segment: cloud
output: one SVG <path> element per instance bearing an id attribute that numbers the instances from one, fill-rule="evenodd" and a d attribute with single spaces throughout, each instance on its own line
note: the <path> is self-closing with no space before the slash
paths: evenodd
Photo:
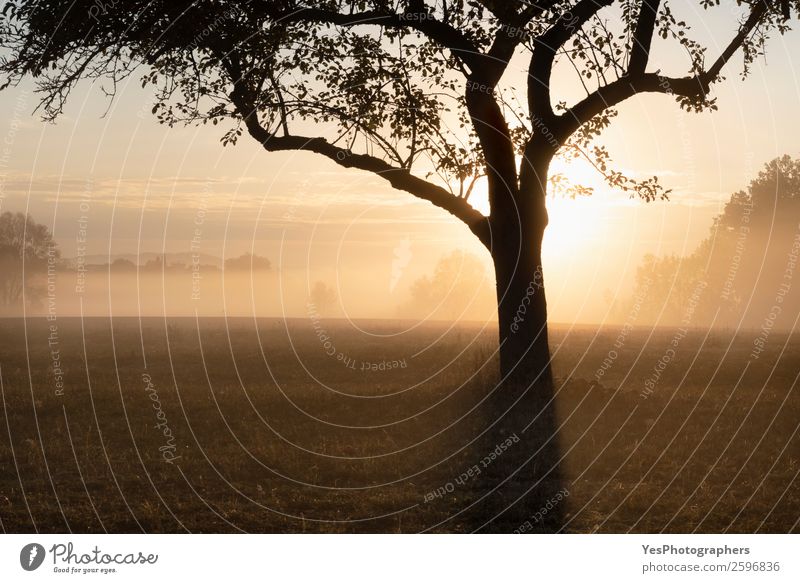
<path id="1" fill-rule="evenodd" d="M 244 177 L 213 177 L 184 176 L 145 178 L 78 178 L 66 176 L 33 176 L 17 175 L 5 177 L 2 181 L 3 191 L 7 196 L 24 197 L 34 203 L 77 204 L 89 198 L 92 203 L 128 208 L 168 209 L 177 211 L 195 209 L 201 204 L 210 209 L 257 209 L 278 205 L 321 208 L 352 205 L 402 207 L 415 200 L 411 195 L 392 191 L 383 181 L 362 179 L 343 180 L 342 173 L 325 173 L 320 177 L 315 172 L 314 181 L 298 182 L 297 176 L 282 176 L 275 179 Z"/>

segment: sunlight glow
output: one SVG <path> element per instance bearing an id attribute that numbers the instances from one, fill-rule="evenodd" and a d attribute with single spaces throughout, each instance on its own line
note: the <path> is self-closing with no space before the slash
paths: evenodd
<path id="1" fill-rule="evenodd" d="M 563 174 L 570 184 L 586 186 L 594 188 L 594 194 L 590 196 L 580 196 L 572 197 L 567 193 L 560 192 L 548 195 L 547 206 L 549 217 L 549 225 L 545 235 L 545 256 L 560 256 L 586 244 L 586 240 L 597 237 L 603 228 L 596 220 L 598 206 L 605 204 L 604 199 L 610 194 L 597 170 L 584 160 L 565 160 L 557 157 L 551 165 L 551 176 L 555 174 Z M 471 205 L 485 215 L 489 214 L 489 205 L 487 180 L 483 177 L 476 185 L 469 199 Z"/>

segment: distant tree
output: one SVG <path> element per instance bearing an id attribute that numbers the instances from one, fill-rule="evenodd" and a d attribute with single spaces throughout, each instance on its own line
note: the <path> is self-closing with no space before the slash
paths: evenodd
<path id="1" fill-rule="evenodd" d="M 707 257 L 709 282 L 712 290 L 710 310 L 723 305 L 721 323 L 727 326 L 741 325 L 755 327 L 761 326 L 775 303 L 779 288 L 788 283 L 795 288 L 794 276 L 786 279 L 787 269 L 794 271 L 790 263 L 797 263 L 797 246 L 800 235 L 800 160 L 785 155 L 767 162 L 744 192 L 735 193 L 714 225 L 708 240 L 697 250 Z M 780 294 L 781 316 L 775 323 L 776 327 L 794 328 L 794 318 L 800 310 L 800 296 L 795 289 L 791 289 L 792 293 Z"/>
<path id="2" fill-rule="evenodd" d="M 652 254 L 646 254 L 636 272 L 634 293 L 637 303 L 637 320 L 642 323 L 648 322 L 674 326 L 681 325 L 686 318 L 690 301 L 696 302 L 702 299 L 705 294 L 704 284 L 706 280 L 705 263 L 703 253 L 695 253 L 687 257 L 672 255 L 658 257 Z M 696 326 L 698 321 L 693 310 L 689 316 Z"/>
<path id="3" fill-rule="evenodd" d="M 692 321 L 694 325 L 717 325 L 729 327 L 760 325 L 775 298 L 778 289 L 785 281 L 785 270 L 800 233 L 800 160 L 787 155 L 767 162 L 746 190 L 733 193 L 720 214 L 714 219 L 708 235 L 688 256 L 645 257 L 637 271 L 634 296 L 641 297 L 642 320 L 672 325 L 681 321 L 689 300 L 701 284 L 707 286 L 699 298 Z M 781 312 L 786 326 L 792 326 L 793 317 L 800 309 L 800 298 L 794 293 L 781 298 Z"/>
<path id="4" fill-rule="evenodd" d="M 312 288 L 309 296 L 309 300 L 316 312 L 322 315 L 329 315 L 335 306 L 338 298 L 335 290 L 330 286 L 321 281 L 317 281 Z"/>
<path id="5" fill-rule="evenodd" d="M 30 216 L 20 213 L 5 212 L 0 217 L 0 300 L 4 306 L 17 306 L 24 296 L 29 302 L 38 300 L 46 290 L 43 275 L 47 272 L 48 260 L 54 268 L 60 259 L 60 252 L 48 228 L 35 222 Z"/>
<path id="6" fill-rule="evenodd" d="M 721 233 L 738 231 L 747 215 L 748 224 L 753 226 L 758 233 L 763 233 L 767 230 L 786 223 L 796 226 L 800 213 L 800 159 L 794 159 L 787 154 L 767 162 L 748 186 L 747 191 L 740 191 L 732 195 L 723 212 L 715 221 L 715 229 Z"/>
<path id="7" fill-rule="evenodd" d="M 141 272 L 148 272 L 165 274 L 168 273 L 176 273 L 184 271 L 189 267 L 187 265 L 179 261 L 167 262 L 167 257 L 164 255 L 157 255 L 157 256 L 147 261 L 142 265 L 136 268 Z"/>
<path id="8" fill-rule="evenodd" d="M 245 132 L 268 151 L 306 151 L 343 167 L 375 174 L 394 187 L 438 206 L 462 221 L 490 252 L 495 268 L 501 371 L 527 383 L 536 378 L 546 394 L 552 388 L 541 247 L 548 222 L 546 199 L 551 162 L 556 155 L 588 157 L 609 184 L 648 201 L 666 195 L 656 179 L 634 180 L 611 168 L 608 150 L 594 141 L 614 120 L 617 106 L 641 93 L 669 95 L 685 110 L 702 111 L 716 107 L 710 91 L 736 53 L 742 51 L 745 76 L 773 33 L 786 32 L 791 11 L 800 9 L 800 0 L 700 0 L 688 3 L 692 15 L 724 5 L 721 10 L 743 12 L 736 30 L 721 38 L 702 32 L 714 49 L 706 49 L 669 0 L 328 0 L 315 2 L 300 0 L 133 0 L 101 2 L 94 0 L 7 0 L 0 19 L 1 71 L 9 85 L 29 76 L 36 78 L 44 115 L 52 120 L 62 112 L 73 87 L 87 77 L 112 94 L 129 75 L 143 73 L 143 82 L 157 87 L 154 114 L 165 124 L 225 124 L 223 143 L 235 143 Z M 663 53 L 685 59 L 684 73 L 669 75 L 649 62 L 655 36 Z M 468 202 L 477 179 L 487 179 L 490 211 L 486 217 Z M 506 75 L 524 58 L 528 73 L 523 91 L 516 91 Z M 572 71 L 576 77 L 563 83 L 586 91 L 569 103 L 557 86 Z M 523 304 L 527 315 L 518 321 Z"/>
<path id="9" fill-rule="evenodd" d="M 224 263 L 224 269 L 227 271 L 251 271 L 255 272 L 264 271 L 269 271 L 271 268 L 271 262 L 266 258 L 251 253 L 247 253 L 235 258 L 226 259 Z"/>
<path id="10" fill-rule="evenodd" d="M 117 258 L 111 263 L 109 267 L 111 271 L 116 272 L 133 272 L 137 270 L 137 265 L 133 262 L 127 259 L 123 258 Z"/>
<path id="11" fill-rule="evenodd" d="M 154 258 L 149 260 L 139 267 L 140 271 L 145 272 L 163 272 L 165 267 L 164 260 L 162 256 L 159 255 Z"/>
<path id="12" fill-rule="evenodd" d="M 485 267 L 479 258 L 472 254 L 459 251 L 454 251 L 440 259 L 437 263 L 432 276 L 424 276 L 416 280 L 410 287 L 411 301 L 400 311 L 406 315 L 443 319 L 468 318 L 476 313 L 475 306 L 486 307 L 486 299 L 491 300 L 491 283 L 487 276 Z"/>

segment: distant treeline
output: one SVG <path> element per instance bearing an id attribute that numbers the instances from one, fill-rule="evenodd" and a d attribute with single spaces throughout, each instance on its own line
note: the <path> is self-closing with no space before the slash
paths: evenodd
<path id="1" fill-rule="evenodd" d="M 265 257 L 248 253 L 221 261 L 217 264 L 201 262 L 203 256 L 193 255 L 188 262 L 170 260 L 160 255 L 139 265 L 127 258 L 118 258 L 108 263 L 90 263 L 86 258 L 66 259 L 62 257 L 60 250 L 49 229 L 44 225 L 36 223 L 31 216 L 21 213 L 3 212 L 0 216 L 0 314 L 16 314 L 25 305 L 32 308 L 41 307 L 46 297 L 55 295 L 57 276 L 66 272 L 73 272 L 79 275 L 90 272 L 108 272 L 116 274 L 171 274 L 188 273 L 193 275 L 214 273 L 265 273 L 271 271 L 271 262 Z"/>
<path id="2" fill-rule="evenodd" d="M 746 190 L 732 194 L 722 213 L 715 218 L 708 236 L 687 256 L 645 256 L 637 271 L 635 288 L 631 297 L 614 307 L 618 318 L 640 324 L 658 324 L 684 327 L 771 328 L 794 329 L 800 310 L 800 273 L 796 272 L 800 247 L 800 161 L 787 155 L 768 162 Z"/>
<path id="3" fill-rule="evenodd" d="M 110 263 L 86 265 L 87 270 L 97 271 L 128 272 L 179 272 L 200 269 L 205 272 L 210 271 L 270 271 L 271 263 L 267 258 L 252 254 L 244 254 L 237 257 L 224 260 L 222 266 L 211 263 L 198 263 L 167 260 L 161 256 L 149 260 L 139 265 L 126 258 L 117 258 Z M 68 264 L 70 268 L 74 267 L 75 261 L 71 260 Z"/>

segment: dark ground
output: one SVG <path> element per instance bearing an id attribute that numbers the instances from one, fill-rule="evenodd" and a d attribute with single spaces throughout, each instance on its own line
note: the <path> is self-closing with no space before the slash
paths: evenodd
<path id="1" fill-rule="evenodd" d="M 800 339 L 773 331 L 759 359 L 749 358 L 757 332 L 731 333 L 696 331 L 679 340 L 676 352 L 644 398 L 645 383 L 676 337 L 674 330 L 638 330 L 620 338 L 620 328 L 554 330 L 561 479 L 549 484 L 551 495 L 491 522 L 495 514 L 528 488 L 522 472 L 511 475 L 528 456 L 528 437 L 518 429 L 510 445 L 491 457 L 504 434 L 489 428 L 497 415 L 490 398 L 496 373 L 494 330 L 428 325 L 400 335 L 401 324 L 360 322 L 367 334 L 331 320 L 318 324 L 331 343 L 322 342 L 309 322 L 273 320 L 162 319 L 60 319 L 55 323 L 57 344 L 48 345 L 51 321 L 0 320 L 0 374 L 3 380 L 0 425 L 0 524 L 4 532 L 232 532 L 464 532 L 490 523 L 489 530 L 534 532 L 553 527 L 545 518 L 559 514 L 563 532 L 799 532 L 800 509 L 800 399 L 796 383 L 800 368 Z M 51 348 L 56 349 L 63 373 L 63 395 L 58 395 Z M 487 495 L 488 476 L 508 478 L 499 494 Z M 404 362 L 394 370 L 361 370 L 365 363 Z M 593 381 L 605 358 L 607 367 L 599 384 Z"/>

